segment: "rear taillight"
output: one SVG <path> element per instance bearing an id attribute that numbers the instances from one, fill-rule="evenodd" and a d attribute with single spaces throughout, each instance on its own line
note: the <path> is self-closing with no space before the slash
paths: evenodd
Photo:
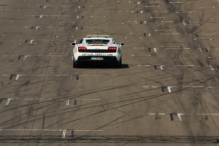
<path id="1" fill-rule="evenodd" d="M 108 47 L 108 50 L 111 51 L 116 51 L 117 49 L 117 47 Z"/>
<path id="2" fill-rule="evenodd" d="M 79 51 L 87 50 L 87 47 L 83 46 L 79 47 L 78 48 Z"/>

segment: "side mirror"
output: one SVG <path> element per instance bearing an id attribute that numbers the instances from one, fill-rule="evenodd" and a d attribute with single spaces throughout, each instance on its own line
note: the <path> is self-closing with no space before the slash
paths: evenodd
<path id="1" fill-rule="evenodd" d="M 76 45 L 76 43 L 72 43 L 69 45 L 74 46 Z"/>
<path id="2" fill-rule="evenodd" d="M 121 46 L 125 46 L 125 44 L 123 43 L 121 43 Z"/>

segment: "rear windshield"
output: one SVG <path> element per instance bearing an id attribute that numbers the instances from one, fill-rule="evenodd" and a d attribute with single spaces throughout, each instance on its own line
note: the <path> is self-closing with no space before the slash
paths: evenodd
<path id="1" fill-rule="evenodd" d="M 86 40 L 86 43 L 89 44 L 107 44 L 111 41 L 110 40 L 102 39 L 90 39 Z"/>

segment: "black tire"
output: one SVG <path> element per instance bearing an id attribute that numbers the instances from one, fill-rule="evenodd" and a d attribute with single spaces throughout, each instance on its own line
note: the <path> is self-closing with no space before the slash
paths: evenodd
<path id="1" fill-rule="evenodd" d="M 74 59 L 73 57 L 73 68 L 78 68 L 78 64 Z"/>
<path id="2" fill-rule="evenodd" d="M 121 56 L 119 63 L 118 61 L 116 67 L 119 68 L 123 67 L 122 66 L 122 58 Z"/>

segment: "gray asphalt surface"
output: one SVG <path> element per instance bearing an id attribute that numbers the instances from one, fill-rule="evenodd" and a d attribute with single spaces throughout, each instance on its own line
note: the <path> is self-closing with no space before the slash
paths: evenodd
<path id="1" fill-rule="evenodd" d="M 159 146 L 197 146 L 204 145 L 209 146 L 219 143 L 219 108 L 218 87 L 219 59 L 218 40 L 219 36 L 218 29 L 218 0 L 103 0 L 0 0 L 0 100 L 0 146 L 65 146 L 69 145 L 80 146 L 142 146 L 146 145 Z M 72 48 L 69 44 L 74 41 L 78 41 L 88 34 L 106 34 L 112 36 L 119 43 L 123 42 L 127 45 L 123 49 L 123 64 L 121 69 L 114 68 L 104 65 L 91 65 L 73 69 L 72 64 Z"/>

